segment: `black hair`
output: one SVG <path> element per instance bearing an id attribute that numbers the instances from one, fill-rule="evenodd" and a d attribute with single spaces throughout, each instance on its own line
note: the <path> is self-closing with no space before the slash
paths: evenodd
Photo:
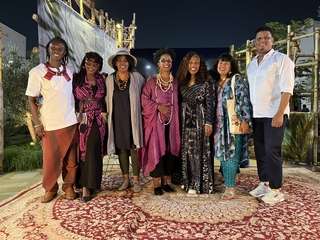
<path id="1" fill-rule="evenodd" d="M 160 49 L 153 53 L 153 59 L 156 64 L 159 62 L 161 56 L 165 54 L 171 55 L 170 56 L 173 62 L 175 61 L 176 55 L 175 51 L 173 49 L 169 48 L 162 48 L 164 49 Z"/>
<path id="2" fill-rule="evenodd" d="M 121 55 L 116 55 L 112 60 L 112 64 L 113 70 L 114 68 L 117 72 L 118 70 L 118 69 L 116 65 L 116 61 L 117 62 L 119 57 L 124 56 L 125 56 L 125 57 L 129 64 L 128 71 L 130 72 L 134 69 L 135 65 L 135 63 L 134 59 L 129 55 L 122 54 L 124 55 L 119 54 Z"/>
<path id="3" fill-rule="evenodd" d="M 84 79 L 86 74 L 85 63 L 86 59 L 94 59 L 95 62 L 99 64 L 99 71 L 101 71 L 103 66 L 103 58 L 96 52 L 87 52 L 84 57 L 79 68 L 79 72 L 75 74 L 74 73 L 73 84 L 74 88 L 76 86 L 82 85 L 84 83 Z"/>
<path id="4" fill-rule="evenodd" d="M 206 80 L 210 78 L 210 76 L 205 63 L 203 59 L 195 52 L 189 52 L 188 54 L 184 56 L 184 57 L 180 63 L 179 67 L 177 71 L 177 77 L 179 81 L 179 84 L 183 85 L 187 85 L 190 80 L 191 76 L 191 75 L 188 69 L 189 67 L 189 63 L 190 59 L 194 56 L 197 56 L 199 59 L 200 63 L 199 70 L 196 74 L 196 78 L 195 82 L 198 83 L 204 83 Z"/>
<path id="5" fill-rule="evenodd" d="M 60 37 L 57 36 L 55 37 L 48 42 L 46 46 L 46 56 L 47 60 L 50 60 L 50 56 L 49 49 L 51 43 L 55 41 L 57 41 L 65 45 L 65 49 L 66 53 L 62 59 L 62 63 L 65 64 L 67 64 L 68 60 L 68 56 L 69 52 L 67 44 L 65 40 Z"/>
<path id="6" fill-rule="evenodd" d="M 220 75 L 218 71 L 217 70 L 218 64 L 220 60 L 224 62 L 230 62 L 231 66 L 230 72 L 227 75 L 228 79 L 229 78 L 236 74 L 240 74 L 240 73 L 237 62 L 236 61 L 229 53 L 222 53 L 217 59 L 215 63 L 211 72 L 212 76 L 214 80 L 218 80 L 220 79 Z"/>
<path id="7" fill-rule="evenodd" d="M 266 26 L 262 26 L 258 28 L 255 30 L 255 34 L 256 36 L 258 32 L 265 31 L 269 31 L 272 37 L 273 35 L 273 29 L 270 27 Z"/>

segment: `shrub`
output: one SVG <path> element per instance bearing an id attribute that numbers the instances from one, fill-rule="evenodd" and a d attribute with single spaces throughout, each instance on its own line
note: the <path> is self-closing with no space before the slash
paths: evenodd
<path id="1" fill-rule="evenodd" d="M 296 162 L 310 163 L 310 159 L 308 159 L 308 153 L 312 148 L 314 132 L 314 113 L 291 113 L 290 118 L 287 123 L 284 137 L 283 146 L 282 144 L 283 155 L 285 159 L 290 160 Z"/>
<path id="2" fill-rule="evenodd" d="M 41 145 L 37 144 L 33 146 L 29 144 L 25 144 L 25 145 L 18 146 L 20 145 L 15 145 L 7 147 L 4 150 L 3 168 L 4 172 L 23 171 L 28 171 L 35 170 L 41 168 L 42 168 L 42 152 Z"/>

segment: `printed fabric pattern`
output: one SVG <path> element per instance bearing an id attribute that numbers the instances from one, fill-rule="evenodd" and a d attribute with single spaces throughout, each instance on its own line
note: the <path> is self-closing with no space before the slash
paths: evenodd
<path id="1" fill-rule="evenodd" d="M 180 86 L 180 92 L 182 97 L 181 112 L 182 127 L 181 140 L 182 175 L 184 187 L 187 192 L 190 189 L 196 190 L 198 194 L 201 193 L 212 193 L 214 188 L 213 169 L 213 162 L 210 149 L 210 138 L 205 136 L 205 124 L 213 125 L 213 112 L 214 106 L 211 106 L 213 96 L 210 95 L 210 91 L 209 88 L 214 84 L 209 84 L 207 80 L 205 83 L 197 83 L 190 87 L 186 85 Z"/>
<path id="2" fill-rule="evenodd" d="M 214 130 L 214 140 L 215 156 L 218 160 L 222 161 L 226 161 L 229 159 L 234 157 L 235 153 L 235 135 L 230 133 L 228 112 L 227 109 L 227 99 L 233 98 L 231 87 L 231 80 L 229 80 L 223 89 L 219 84 L 216 84 L 216 94 L 217 98 L 216 109 L 216 122 Z M 235 81 L 235 86 L 234 88 L 236 101 L 235 106 L 235 111 L 241 120 L 248 122 L 250 127 L 252 128 L 252 112 L 251 105 L 249 97 L 249 92 L 248 83 L 240 76 L 236 76 Z M 248 144 L 251 138 L 251 134 L 245 134 L 241 136 L 243 136 L 242 150 L 242 155 L 240 159 L 240 166 L 245 167 L 249 165 L 249 159 Z"/>
<path id="3" fill-rule="evenodd" d="M 103 121 L 101 113 L 106 111 L 105 106 L 104 100 L 106 92 L 105 84 L 103 78 L 101 74 L 96 74 L 96 80 L 98 89 L 95 95 L 91 86 L 86 76 L 83 85 L 74 88 L 74 96 L 77 103 L 81 100 L 84 100 L 83 110 L 86 114 L 87 120 L 86 128 L 84 132 L 79 133 L 80 139 L 79 137 L 80 160 L 83 161 L 85 160 L 86 152 L 86 146 L 88 139 L 89 134 L 91 130 L 93 122 L 96 121 L 99 127 L 100 136 L 101 144 L 101 157 L 103 158 L 105 154 L 104 151 L 104 140 L 106 132 L 106 128 Z"/>

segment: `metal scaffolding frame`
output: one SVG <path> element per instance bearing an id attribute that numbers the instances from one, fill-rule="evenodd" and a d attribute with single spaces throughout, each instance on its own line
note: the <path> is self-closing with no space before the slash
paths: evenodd
<path id="1" fill-rule="evenodd" d="M 135 23 L 136 16 L 133 12 L 133 18 L 131 23 L 128 27 L 124 26 L 124 20 L 121 21 L 121 23 L 117 23 L 111 18 L 109 19 L 108 13 L 101 9 L 97 10 L 93 1 L 89 0 L 73 0 L 79 8 L 79 14 L 85 18 L 93 24 L 98 25 L 100 29 L 103 29 L 106 34 L 117 41 L 117 47 L 122 47 L 130 49 L 134 48 L 135 40 L 135 31 L 137 27 Z M 69 7 L 73 8 L 72 0 L 66 0 L 62 2 L 65 2 Z M 90 15 L 86 12 L 85 7 L 89 9 L 91 13 Z"/>

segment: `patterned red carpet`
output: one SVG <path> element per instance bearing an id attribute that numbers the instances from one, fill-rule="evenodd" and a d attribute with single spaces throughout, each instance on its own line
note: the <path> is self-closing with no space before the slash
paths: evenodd
<path id="1" fill-rule="evenodd" d="M 129 189 L 120 193 L 114 189 L 121 183 L 121 175 L 115 173 L 103 180 L 102 191 L 91 201 L 83 204 L 79 198 L 74 201 L 67 201 L 62 193 L 52 202 L 45 204 L 40 204 L 40 199 L 43 194 L 43 190 L 40 184 L 21 193 L 14 198 L 0 204 L 0 239 L 24 239 L 28 240 L 43 239 L 78 239 L 219 239 L 292 239 L 307 240 L 320 238 L 320 175 L 303 168 L 284 168 L 284 189 L 286 200 L 273 206 L 263 204 L 247 193 L 258 184 L 256 168 L 250 169 L 242 169 L 237 178 L 237 194 L 235 199 L 228 201 L 219 200 L 222 193 L 222 178 L 220 174 L 216 173 L 217 192 L 210 195 L 189 195 L 177 187 L 176 192 L 159 196 L 153 195 L 153 188 L 149 178 L 143 178 L 144 185 L 142 192 L 135 194 Z"/>

